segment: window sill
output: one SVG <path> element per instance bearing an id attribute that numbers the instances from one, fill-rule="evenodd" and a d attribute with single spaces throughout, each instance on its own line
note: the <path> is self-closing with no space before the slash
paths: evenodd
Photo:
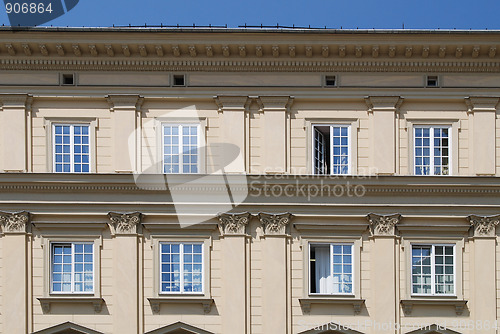
<path id="1" fill-rule="evenodd" d="M 171 297 L 163 296 L 165 297 L 149 298 L 148 297 L 153 313 L 157 314 L 160 312 L 160 308 L 161 304 L 202 304 L 203 308 L 205 314 L 210 313 L 212 305 L 214 302 L 213 298 L 199 297 L 188 297 L 190 296 L 182 297 Z"/>
<path id="2" fill-rule="evenodd" d="M 340 296 L 342 297 L 333 296 L 331 297 L 312 297 L 299 299 L 302 309 L 304 313 L 309 314 L 311 309 L 311 304 L 322 304 L 345 305 L 352 305 L 354 310 L 355 315 L 361 313 L 361 308 L 365 301 L 366 300 L 352 297 L 348 297 Z"/>
<path id="3" fill-rule="evenodd" d="M 421 297 L 416 298 L 412 299 L 401 300 L 401 304 L 405 315 L 410 315 L 412 311 L 414 305 L 420 305 L 453 306 L 455 307 L 455 311 L 457 315 L 461 315 L 468 301 L 464 300 L 444 298 L 437 298 L 433 296 L 429 298 Z"/>
<path id="4" fill-rule="evenodd" d="M 78 303 L 88 303 L 92 304 L 96 313 L 100 313 L 102 309 L 102 304 L 104 303 L 104 299 L 99 297 L 87 297 L 79 295 L 77 296 L 51 297 L 37 298 L 40 302 L 42 309 L 45 314 L 50 312 L 51 305 L 56 303 L 60 304 L 64 304 L 71 303 L 71 304 Z"/>

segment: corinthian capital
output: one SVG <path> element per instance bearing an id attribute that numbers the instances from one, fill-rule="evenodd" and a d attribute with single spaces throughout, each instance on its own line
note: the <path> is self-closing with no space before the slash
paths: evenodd
<path id="1" fill-rule="evenodd" d="M 258 217 L 262 225 L 265 234 L 272 234 L 277 235 L 286 233 L 286 227 L 290 222 L 293 216 L 291 213 L 274 214 L 260 213 L 259 212 Z"/>
<path id="2" fill-rule="evenodd" d="M 495 227 L 499 224 L 500 220 L 500 215 L 488 216 L 483 216 L 471 215 L 466 218 L 469 220 L 470 224 L 474 229 L 474 237 L 481 236 L 495 236 Z"/>
<path id="3" fill-rule="evenodd" d="M 27 225 L 29 221 L 30 217 L 29 213 L 25 211 L 14 213 L 0 212 L 0 220 L 2 227 L 3 233 L 23 233 L 27 232 Z"/>
<path id="4" fill-rule="evenodd" d="M 134 234 L 138 232 L 137 230 L 140 222 L 142 214 L 138 212 L 132 213 L 124 213 L 126 214 L 110 212 L 108 216 L 111 222 L 109 225 L 113 235 Z"/>
<path id="5" fill-rule="evenodd" d="M 250 213 L 246 212 L 246 213 L 233 214 L 225 213 L 221 213 L 218 215 L 219 223 L 219 228 L 222 235 L 231 234 L 245 234 L 245 227 L 249 222 L 252 216 Z"/>
<path id="6" fill-rule="evenodd" d="M 373 236 L 389 235 L 395 235 L 395 227 L 400 221 L 402 216 L 400 214 L 384 215 L 380 215 L 372 213 L 366 215 L 370 225 L 370 230 Z"/>

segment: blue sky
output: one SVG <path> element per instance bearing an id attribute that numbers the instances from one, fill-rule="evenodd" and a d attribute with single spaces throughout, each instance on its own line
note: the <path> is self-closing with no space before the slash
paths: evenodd
<path id="1" fill-rule="evenodd" d="M 226 25 L 233 27 L 246 24 L 253 25 L 266 25 L 307 26 L 351 29 L 374 28 L 401 29 L 404 23 L 405 29 L 500 29 L 499 18 L 500 0 L 451 1 L 447 0 L 398 0 L 301 0 L 254 0 L 250 1 L 234 0 L 98 0 L 80 0 L 79 4 L 70 12 L 44 25 L 81 27 L 98 26 L 103 27 L 115 25 L 161 25 L 193 25 Z M 4 8 L 0 12 L 0 24 L 10 25 Z"/>

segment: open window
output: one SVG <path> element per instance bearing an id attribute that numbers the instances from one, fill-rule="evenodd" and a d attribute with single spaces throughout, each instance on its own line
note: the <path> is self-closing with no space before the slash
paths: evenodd
<path id="1" fill-rule="evenodd" d="M 327 125 L 313 125 L 313 174 L 328 175 L 351 174 L 351 150 L 350 125 Z"/>

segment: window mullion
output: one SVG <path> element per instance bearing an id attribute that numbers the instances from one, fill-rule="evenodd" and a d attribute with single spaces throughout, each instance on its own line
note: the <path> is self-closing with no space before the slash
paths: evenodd
<path id="1" fill-rule="evenodd" d="M 71 285 L 71 293 L 74 293 L 74 281 L 75 263 L 75 254 L 74 250 L 75 244 L 73 243 L 71 243 L 71 281 L 70 279 Z"/>
<path id="2" fill-rule="evenodd" d="M 74 167 L 74 144 L 75 146 L 74 137 L 74 125 L 70 125 L 70 170 L 73 174 L 75 172 Z"/>
<path id="3" fill-rule="evenodd" d="M 183 125 L 179 125 L 178 137 L 179 157 L 179 163 L 178 161 L 179 167 L 179 173 L 183 173 L 183 163 L 184 153 L 183 134 L 182 136 L 183 130 Z"/>
<path id="4" fill-rule="evenodd" d="M 352 160 L 352 156 L 351 149 L 352 151 L 351 138 L 351 126 L 346 126 L 347 128 L 347 139 L 348 137 L 347 145 L 348 143 L 347 154 L 348 172 L 349 175 L 352 174 L 352 163 L 351 158 Z M 352 254 L 352 249 L 351 252 Z"/>
<path id="5" fill-rule="evenodd" d="M 180 244 L 179 245 L 179 250 L 180 262 L 179 260 L 180 266 L 179 270 L 180 278 L 180 292 L 182 293 L 186 292 L 184 290 L 184 279 L 183 281 L 184 273 L 184 264 L 183 260 L 184 256 L 184 244 L 182 243 Z"/>
<path id="6" fill-rule="evenodd" d="M 434 160 L 434 132 L 435 128 L 434 127 L 430 127 L 430 132 L 429 130 L 430 136 L 430 165 L 431 171 L 430 175 L 435 175 Z"/>
<path id="7" fill-rule="evenodd" d="M 334 167 L 334 158 L 333 160 L 334 152 L 334 145 L 333 140 L 334 126 L 332 125 L 330 125 L 330 131 L 329 135 L 330 139 L 330 145 L 329 143 L 330 152 L 329 156 L 330 164 L 330 173 L 328 174 L 335 174 L 333 173 Z M 326 150 L 324 143 L 323 144 L 323 150 L 324 154 L 325 156 Z M 333 262 L 333 257 L 332 260 Z"/>
<path id="8" fill-rule="evenodd" d="M 329 261 L 330 266 L 330 270 L 331 284 L 334 285 L 334 276 L 333 272 L 334 268 L 333 261 L 334 263 L 334 258 L 333 254 L 334 250 L 333 244 L 330 244 L 330 257 Z M 335 293 L 334 292 L 334 286 L 332 286 L 331 289 L 331 294 Z"/>
<path id="9" fill-rule="evenodd" d="M 435 247 L 433 244 L 431 247 L 431 282 L 432 286 L 431 287 L 431 291 L 432 295 L 434 295 L 436 294 L 435 285 Z"/>

